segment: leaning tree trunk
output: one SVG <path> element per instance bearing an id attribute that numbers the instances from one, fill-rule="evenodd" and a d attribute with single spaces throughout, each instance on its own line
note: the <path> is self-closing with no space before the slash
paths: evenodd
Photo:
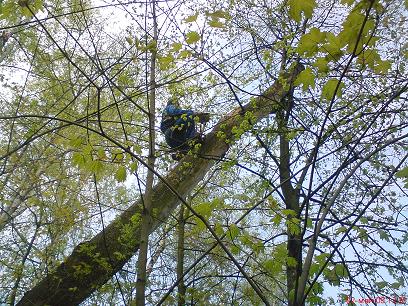
<path id="1" fill-rule="evenodd" d="M 79 304 L 110 279 L 135 253 L 139 247 L 140 228 L 142 208 L 141 201 L 138 200 L 119 216 L 108 226 L 90 240 L 80 243 L 65 260 L 25 294 L 17 305 L 41 305 L 70 306 Z M 226 140 L 233 140 L 234 136 L 231 131 L 249 118 L 253 124 L 282 108 L 281 102 L 288 92 L 289 85 L 303 68 L 300 64 L 290 73 L 285 73 L 269 88 L 263 94 L 242 107 L 238 107 L 224 117 L 220 121 L 207 136 L 197 156 L 187 156 L 180 161 L 178 165 L 156 184 L 152 191 L 152 206 L 153 218 L 150 233 L 164 222 L 178 205 L 203 178 L 216 161 L 226 154 L 229 147 Z M 248 112 L 252 112 L 252 116 L 244 116 Z"/>

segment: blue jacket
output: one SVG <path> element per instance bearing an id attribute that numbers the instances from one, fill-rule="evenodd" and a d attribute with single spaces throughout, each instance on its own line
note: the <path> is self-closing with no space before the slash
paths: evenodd
<path id="1" fill-rule="evenodd" d="M 186 110 L 178 108 L 172 104 L 168 104 L 170 105 L 167 105 L 162 114 L 162 120 L 160 128 L 163 133 L 168 129 L 174 126 L 185 124 L 187 122 L 193 122 L 192 114 L 193 116 L 194 112 L 191 110 Z M 183 118 L 180 116 L 184 114 L 188 115 L 187 116 L 187 118 Z"/>

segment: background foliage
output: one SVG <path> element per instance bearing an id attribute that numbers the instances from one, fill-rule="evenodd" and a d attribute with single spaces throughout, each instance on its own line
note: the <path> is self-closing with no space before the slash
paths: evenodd
<path id="1" fill-rule="evenodd" d="M 407 243 L 408 239 L 407 182 L 407 4 L 397 0 L 287 1 L 153 1 L 149 2 L 43 1 L 0 1 L 0 85 L 0 302 L 13 305 L 34 285 L 57 266 L 81 242 L 93 237 L 144 193 L 147 169 L 139 162 L 147 159 L 149 146 L 148 113 L 150 54 L 157 51 L 156 86 L 156 171 L 164 176 L 174 165 L 159 130 L 160 113 L 170 97 L 177 98 L 183 107 L 211 113 L 211 121 L 206 127 L 206 132 L 232 109 L 263 95 L 285 70 L 289 71 L 297 61 L 305 66 L 279 109 L 254 125 L 249 112 L 245 114 L 247 121 L 232 130 L 232 139 L 219 135 L 219 140 L 230 143 L 229 153 L 219 160 L 186 200 L 222 238 L 223 243 L 260 289 L 266 299 L 279 305 L 306 303 L 316 305 L 354 297 L 398 299 L 407 296 Z M 146 303 L 173 305 L 180 299 L 175 288 L 177 264 L 192 269 L 184 276 L 185 300 L 192 305 L 261 305 L 261 299 L 214 239 L 202 221 L 186 209 L 174 212 L 150 237 Z M 136 264 L 133 257 L 112 279 L 92 294 L 83 304 L 113 305 L 128 304 L 135 292 Z M 157 10 L 158 40 L 153 39 L 152 6 Z M 88 266 L 78 266 L 78 274 L 87 273 Z M 292 249 L 291 242 L 301 244 Z"/>

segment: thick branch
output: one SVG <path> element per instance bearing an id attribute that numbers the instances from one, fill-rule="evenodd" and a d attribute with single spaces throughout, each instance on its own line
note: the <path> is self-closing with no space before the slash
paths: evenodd
<path id="1" fill-rule="evenodd" d="M 139 249 L 140 226 L 142 207 L 140 199 L 120 215 L 103 231 L 90 240 L 79 244 L 73 251 L 55 270 L 51 272 L 33 288 L 26 293 L 17 305 L 76 305 L 85 300 L 88 296 L 111 278 L 135 253 Z M 178 205 L 203 178 L 217 159 L 221 158 L 228 151 L 228 144 L 217 136 L 221 132 L 228 140 L 233 139 L 232 128 L 241 124 L 245 119 L 245 111 L 253 114 L 252 119 L 259 121 L 280 108 L 280 101 L 288 93 L 282 84 L 289 84 L 303 68 L 299 66 L 293 73 L 282 75 L 282 82 L 277 82 L 268 89 L 264 94 L 242 108 L 238 107 L 223 118 L 219 122 L 208 135 L 199 153 L 199 157 L 187 156 L 162 180 L 152 190 L 152 206 L 153 222 L 151 232 L 164 222 Z"/>

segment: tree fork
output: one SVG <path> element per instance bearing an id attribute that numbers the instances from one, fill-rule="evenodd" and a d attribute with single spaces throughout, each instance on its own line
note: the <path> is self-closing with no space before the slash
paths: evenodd
<path id="1" fill-rule="evenodd" d="M 141 217 L 143 208 L 140 199 L 112 221 L 106 228 L 91 239 L 77 245 L 69 256 L 30 290 L 26 292 L 17 305 L 43 305 L 68 306 L 77 305 L 82 302 L 120 270 L 139 248 Z M 178 205 L 203 178 L 216 161 L 222 157 L 228 151 L 229 145 L 224 141 L 233 139 L 232 128 L 241 124 L 245 119 L 244 112 L 251 112 L 254 123 L 279 110 L 282 106 L 280 102 L 288 93 L 288 86 L 305 67 L 299 64 L 291 71 L 283 73 L 276 82 L 261 95 L 242 107 L 237 107 L 219 121 L 207 136 L 197 156 L 187 156 L 180 161 L 177 166 L 156 184 L 152 191 L 152 210 L 153 218 L 150 233 L 164 222 Z M 223 138 L 218 137 L 222 134 Z"/>

